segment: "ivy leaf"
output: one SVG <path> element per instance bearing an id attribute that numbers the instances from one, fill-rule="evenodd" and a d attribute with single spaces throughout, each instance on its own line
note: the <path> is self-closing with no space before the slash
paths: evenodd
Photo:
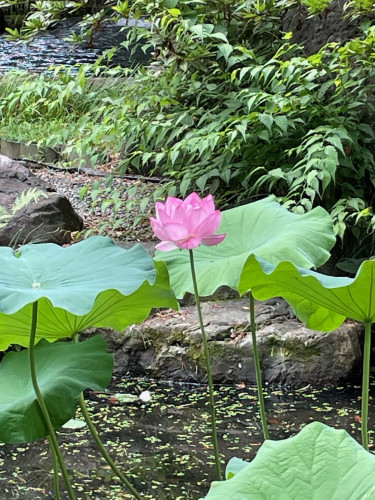
<path id="1" fill-rule="evenodd" d="M 262 113 L 258 115 L 258 117 L 261 123 L 271 132 L 273 122 L 274 122 L 272 115 L 266 113 Z"/>
<path id="2" fill-rule="evenodd" d="M 213 39 L 221 40 L 227 43 L 228 43 L 228 40 L 225 34 L 221 32 L 217 31 L 213 33 L 211 33 L 210 38 Z"/>
<path id="3" fill-rule="evenodd" d="M 326 141 L 332 145 L 338 150 L 342 153 L 343 156 L 345 156 L 345 154 L 340 137 L 337 135 L 329 135 L 326 139 Z"/>
<path id="4" fill-rule="evenodd" d="M 274 117 L 275 122 L 280 129 L 285 135 L 287 133 L 288 125 L 288 120 L 286 116 L 282 115 L 278 115 Z"/>
<path id="5" fill-rule="evenodd" d="M 302 429 L 296 436 L 278 441 L 266 440 L 259 450 L 254 460 L 227 481 L 214 481 L 208 494 L 204 500 L 225 500 L 229 499 L 244 500 L 282 500 L 301 499 L 305 500 L 324 499 L 336 500 L 373 498 L 375 494 L 375 480 L 373 472 L 375 465 L 375 456 L 366 451 L 344 430 L 333 429 L 319 422 L 313 422 Z"/>
<path id="6" fill-rule="evenodd" d="M 164 0 L 164 4 L 167 9 L 171 9 L 175 8 L 178 4 L 178 1 L 180 0 Z"/>
<path id="7" fill-rule="evenodd" d="M 223 44 L 218 44 L 217 49 L 218 47 L 218 53 L 219 55 L 224 57 L 227 60 L 230 55 L 233 51 L 233 46 L 227 43 L 221 43 Z"/>
<path id="8" fill-rule="evenodd" d="M 262 200 L 222 212 L 222 221 L 217 233 L 226 233 L 226 239 L 218 246 L 201 246 L 193 250 L 200 296 L 211 295 L 219 286 L 228 285 L 237 291 L 243 267 L 249 256 L 254 254 L 273 263 L 277 263 L 283 260 L 289 260 L 302 267 L 321 266 L 329 257 L 329 250 L 335 242 L 330 215 L 323 209 L 318 207 L 308 213 L 300 215 L 292 213 L 278 203 L 273 196 Z M 186 291 L 193 293 L 193 284 L 191 279 L 189 253 L 177 249 L 170 252 L 156 252 L 154 260 L 166 262 L 170 275 L 171 285 L 177 297 L 182 297 Z"/>
<path id="9" fill-rule="evenodd" d="M 179 17 L 177 16 L 181 15 L 181 11 L 179 9 L 173 8 L 169 8 L 171 9 L 168 9 L 169 14 L 174 17 Z"/>

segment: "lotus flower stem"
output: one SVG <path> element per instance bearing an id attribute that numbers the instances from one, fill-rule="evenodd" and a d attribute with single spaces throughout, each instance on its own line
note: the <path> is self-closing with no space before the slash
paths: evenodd
<path id="1" fill-rule="evenodd" d="M 32 306 L 32 321 L 28 352 L 29 356 L 30 372 L 33 386 L 41 411 L 49 433 L 49 440 L 52 445 L 52 452 L 56 455 L 59 466 L 66 484 L 70 500 L 76 500 L 76 496 L 72 488 L 71 484 L 64 460 L 60 450 L 56 436 L 49 414 L 37 381 L 37 378 L 35 362 L 35 341 L 37 325 L 38 307 L 38 301 L 35 301 Z"/>
<path id="2" fill-rule="evenodd" d="M 364 448 L 368 451 L 369 450 L 368 433 L 368 415 L 369 393 L 370 365 L 371 343 L 371 323 L 365 323 L 365 337 L 364 341 L 363 364 L 362 393 L 361 408 L 361 417 L 362 421 L 361 424 L 362 444 Z"/>
<path id="3" fill-rule="evenodd" d="M 49 435 L 48 438 L 49 443 L 52 453 L 53 460 L 54 476 L 54 492 L 55 500 L 61 500 L 60 490 L 59 479 L 59 470 L 58 459 L 54 449 L 53 445 Z"/>
<path id="4" fill-rule="evenodd" d="M 142 500 L 142 497 L 140 495 L 123 473 L 121 472 L 112 459 L 109 454 L 101 440 L 99 435 L 94 425 L 88 412 L 84 397 L 82 392 L 79 398 L 79 403 L 82 413 L 87 424 L 91 434 L 97 445 L 103 457 L 116 475 L 134 496 L 138 500 Z"/>
<path id="5" fill-rule="evenodd" d="M 220 458 L 216 426 L 216 416 L 214 394 L 211 370 L 211 362 L 208 342 L 204 327 L 200 302 L 196 277 L 194 262 L 193 250 L 189 249 L 190 263 L 196 303 L 200 327 L 202 335 L 205 356 L 207 377 L 208 381 L 211 418 L 212 440 L 216 467 L 217 479 L 222 481 L 222 476 Z"/>
<path id="6" fill-rule="evenodd" d="M 263 434 L 265 440 L 269 439 L 269 433 L 266 414 L 265 406 L 262 383 L 262 376 L 257 342 L 256 333 L 255 311 L 254 298 L 252 293 L 250 290 L 249 294 L 250 300 L 250 320 L 252 341 L 253 349 L 253 353 L 256 375 L 257 388 L 258 396 L 258 403 L 260 412 Z"/>

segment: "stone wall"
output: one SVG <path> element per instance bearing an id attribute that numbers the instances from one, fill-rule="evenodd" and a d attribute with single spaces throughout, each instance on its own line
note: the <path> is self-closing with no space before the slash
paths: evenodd
<path id="1" fill-rule="evenodd" d="M 344 14 L 344 6 L 347 0 L 334 0 L 329 8 L 324 13 L 317 16 L 309 17 L 307 9 L 304 5 L 291 9 L 286 13 L 282 26 L 282 30 L 286 32 L 292 31 L 293 35 L 292 42 L 300 44 L 304 46 L 305 52 L 308 55 L 318 52 L 321 47 L 330 42 L 346 42 L 355 37 L 361 35 L 360 24 L 364 18 L 353 20 Z"/>
<path id="2" fill-rule="evenodd" d="M 310 384 L 317 387 L 346 381 L 360 373 L 363 327 L 355 322 L 347 322 L 335 331 L 325 333 L 309 330 L 298 321 L 289 307 L 282 299 L 273 299 L 268 301 L 256 303 L 257 339 L 264 381 L 273 384 L 300 387 Z M 115 375 L 143 376 L 161 379 L 204 382 L 205 378 L 205 364 L 199 323 L 195 306 L 186 306 L 177 311 L 163 311 L 155 314 L 140 325 L 133 325 L 123 332 L 116 332 L 106 329 L 90 330 L 89 334 L 100 333 L 107 339 L 110 349 L 115 355 Z M 249 324 L 249 298 L 202 303 L 204 321 L 212 358 L 212 374 L 216 383 L 247 383 L 252 384 L 256 383 L 253 354 L 253 348 Z"/>

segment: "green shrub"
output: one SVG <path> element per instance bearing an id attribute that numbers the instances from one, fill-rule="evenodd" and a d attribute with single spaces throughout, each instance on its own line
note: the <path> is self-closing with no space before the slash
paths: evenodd
<path id="1" fill-rule="evenodd" d="M 301 4 L 295 0 L 254 2 L 227 0 L 215 0 L 208 5 L 198 0 L 165 0 L 159 4 L 137 0 L 133 2 L 119 2 L 112 12 L 118 17 L 145 17 L 152 20 L 152 30 L 135 27 L 129 31 L 127 46 L 142 39 L 143 50 L 154 50 L 154 59 L 148 67 L 122 72 L 126 78 L 113 85 L 95 86 L 88 84 L 84 68 L 76 76 L 59 71 L 54 78 L 34 77 L 26 80 L 10 93 L 0 92 L 0 108 L 5 124 L 17 119 L 37 122 L 40 118 L 59 121 L 65 125 L 45 140 L 64 143 L 66 152 L 75 152 L 82 157 L 88 154 L 97 162 L 116 158 L 118 174 L 136 170 L 143 175 L 159 175 L 168 180 L 158 192 L 185 196 L 189 192 L 214 193 L 221 208 L 273 193 L 296 212 L 304 212 L 319 204 L 330 211 L 334 219 L 336 232 L 345 246 L 340 251 L 345 259 L 359 258 L 373 254 L 373 191 L 375 183 L 373 100 L 375 27 L 371 20 L 373 6 L 364 2 L 351 1 L 346 3 L 343 13 L 355 17 L 363 16 L 362 35 L 344 44 L 333 42 L 327 44 L 316 54 L 306 56 L 302 46 L 293 43 L 293 34 L 280 31 L 286 9 L 301 8 Z M 311 16 L 330 7 L 327 1 L 305 0 L 304 4 Z M 97 74 L 103 71 L 98 65 L 90 70 Z M 121 74 L 121 70 L 109 70 L 109 75 Z"/>

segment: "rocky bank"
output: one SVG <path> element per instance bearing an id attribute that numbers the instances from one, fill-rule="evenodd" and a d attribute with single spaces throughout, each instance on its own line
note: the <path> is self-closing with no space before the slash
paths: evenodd
<path id="1" fill-rule="evenodd" d="M 273 299 L 263 302 L 256 302 L 257 337 L 264 382 L 295 387 L 332 385 L 350 380 L 358 374 L 361 363 L 361 344 L 363 333 L 362 325 L 348 321 L 336 330 L 326 333 L 310 330 L 299 322 L 286 302 L 281 299 Z M 195 306 L 186 306 L 177 311 L 159 311 L 139 325 L 132 325 L 121 333 L 106 329 L 95 330 L 105 336 L 111 349 L 115 355 L 115 374 L 120 376 L 127 375 L 142 376 L 160 379 L 192 381 L 204 381 L 205 377 L 203 348 L 197 314 Z M 204 320 L 212 357 L 212 372 L 215 383 L 247 383 L 252 384 L 256 383 L 253 355 L 253 348 L 249 324 L 249 298 L 241 298 L 222 301 L 209 301 L 202 304 Z"/>

